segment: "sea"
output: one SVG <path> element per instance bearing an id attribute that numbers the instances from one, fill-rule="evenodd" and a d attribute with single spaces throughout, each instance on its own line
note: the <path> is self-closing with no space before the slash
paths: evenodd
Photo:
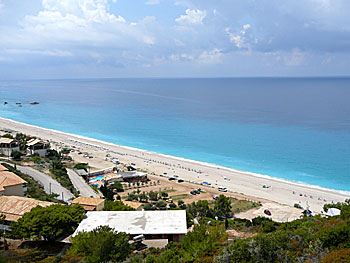
<path id="1" fill-rule="evenodd" d="M 194 78 L 160 79 L 156 78 L 134 79 L 101 79 L 0 81 L 0 117 L 38 126 L 89 137 L 117 144 L 175 156 L 296 182 L 343 191 L 350 192 L 350 78 L 329 78 Z M 39 105 L 29 105 L 36 100 Z M 21 108 L 15 103 L 23 103 Z"/>

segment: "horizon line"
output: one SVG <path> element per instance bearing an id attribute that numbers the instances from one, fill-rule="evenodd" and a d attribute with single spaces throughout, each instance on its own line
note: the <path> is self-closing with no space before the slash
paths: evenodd
<path id="1" fill-rule="evenodd" d="M 166 79 L 314 79 L 319 78 L 317 79 L 328 78 L 350 78 L 350 75 L 332 75 L 328 76 L 229 76 L 207 77 L 94 77 L 88 78 L 90 77 L 84 78 L 35 78 L 13 79 L 0 79 L 0 81 L 46 81 L 75 80 L 106 80 L 129 79 L 153 79 L 157 80 Z"/>

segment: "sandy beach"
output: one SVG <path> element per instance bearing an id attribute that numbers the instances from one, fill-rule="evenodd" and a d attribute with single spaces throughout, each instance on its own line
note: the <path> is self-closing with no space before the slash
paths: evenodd
<path id="1" fill-rule="evenodd" d="M 296 183 L 236 170 L 185 159 L 169 156 L 105 142 L 80 136 L 75 135 L 29 125 L 2 118 L 0 118 L 0 129 L 11 130 L 42 138 L 51 142 L 53 148 L 60 146 L 74 147 L 79 151 L 90 154 L 93 158 L 89 159 L 77 154 L 76 150 L 72 155 L 75 160 L 89 163 L 93 170 L 97 170 L 107 168 L 113 166 L 112 162 L 106 158 L 106 154 L 118 158 L 121 163 L 130 164 L 135 162 L 135 167 L 145 170 L 156 175 L 170 176 L 177 175 L 184 180 L 196 183 L 209 182 L 211 186 L 216 188 L 219 186 L 226 187 L 231 192 L 241 194 L 252 200 L 267 200 L 291 206 L 298 202 L 304 208 L 308 207 L 313 211 L 321 213 L 324 203 L 343 201 L 350 196 L 343 192 Z"/>

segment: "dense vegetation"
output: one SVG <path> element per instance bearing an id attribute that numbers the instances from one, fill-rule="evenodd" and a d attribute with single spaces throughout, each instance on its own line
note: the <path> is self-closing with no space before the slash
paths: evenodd
<path id="1" fill-rule="evenodd" d="M 74 169 L 82 169 L 86 171 L 87 172 L 89 168 L 89 167 L 87 163 L 79 163 L 74 165 Z"/>
<path id="2" fill-rule="evenodd" d="M 131 251 L 131 247 L 129 243 L 129 235 L 122 233 L 118 233 L 112 229 L 107 226 L 101 226 L 89 232 L 81 232 L 76 236 L 71 238 L 72 246 L 68 252 L 70 254 L 77 256 L 81 256 L 85 258 L 87 263 L 112 262 L 120 262 L 127 258 Z"/>
<path id="3" fill-rule="evenodd" d="M 46 207 L 37 206 L 29 212 L 24 214 L 19 220 L 11 225 L 14 234 L 21 238 L 36 239 L 40 240 L 42 238 L 47 241 L 54 241 L 61 237 L 65 237 L 73 233 L 83 218 L 85 210 L 79 205 L 69 206 L 57 204 Z"/>
<path id="4" fill-rule="evenodd" d="M 1 164 L 6 167 L 9 171 L 14 173 L 20 177 L 27 182 L 27 188 L 26 195 L 31 198 L 37 199 L 42 201 L 59 202 L 63 202 L 59 200 L 58 201 L 55 197 L 58 195 L 54 194 L 50 194 L 52 195 L 47 194 L 44 190 L 44 187 L 36 181 L 31 177 L 17 170 L 13 167 L 12 166 L 5 163 Z"/>
<path id="5" fill-rule="evenodd" d="M 78 194 L 77 190 L 74 187 L 67 173 L 67 171 L 63 164 L 60 160 L 53 160 L 52 162 L 51 160 L 50 170 L 51 176 L 56 180 L 64 187 L 70 191 L 72 193 L 77 196 Z"/>
<path id="6" fill-rule="evenodd" d="M 135 209 L 129 206 L 124 204 L 123 202 L 119 201 L 114 201 L 106 200 L 104 206 L 104 211 L 135 211 Z"/>
<path id="7" fill-rule="evenodd" d="M 327 205 L 324 208 L 339 207 L 342 215 L 330 218 L 324 218 L 320 216 L 306 217 L 295 221 L 284 223 L 277 223 L 268 218 L 262 217 L 255 218 L 251 221 L 246 219 L 232 219 L 225 222 L 206 217 L 209 213 L 204 211 L 203 207 L 208 207 L 205 203 L 196 203 L 192 209 L 196 209 L 197 216 L 202 215 L 201 221 L 183 238 L 182 243 L 170 243 L 163 249 L 150 248 L 140 252 L 132 252 L 135 248 L 135 244 L 128 244 L 128 236 L 124 233 L 117 233 L 107 227 L 100 227 L 88 233 L 84 232 L 77 235 L 72 241 L 72 246 L 65 255 L 54 257 L 44 257 L 36 250 L 31 252 L 30 262 L 38 261 L 43 262 L 127 262 L 131 263 L 142 262 L 150 263 L 177 262 L 190 262 L 194 263 L 207 262 L 227 263 L 232 262 L 300 262 L 341 263 L 350 262 L 350 219 L 348 213 L 350 206 L 350 199 L 343 203 Z M 48 240 L 54 240 L 60 236 L 72 233 L 82 217 L 82 208 L 56 205 L 49 208 L 35 208 L 20 219 L 16 231 L 22 237 L 38 238 L 42 237 Z M 219 206 L 224 210 L 228 203 L 222 201 L 209 208 L 214 215 Z M 234 229 L 235 235 L 229 243 L 226 229 Z M 111 206 L 122 206 L 120 202 L 112 203 Z M 33 260 L 34 256 L 38 259 Z"/>

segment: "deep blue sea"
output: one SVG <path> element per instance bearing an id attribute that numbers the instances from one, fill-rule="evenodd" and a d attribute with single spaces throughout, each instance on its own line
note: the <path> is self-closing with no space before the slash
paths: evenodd
<path id="1" fill-rule="evenodd" d="M 70 80 L 10 81 L 0 81 L 0 116 L 25 123 L 90 137 L 118 144 L 205 162 L 237 169 L 339 190 L 350 191 L 350 78 L 220 78 L 216 79 L 116 79 Z M 32 101 L 39 101 L 40 105 L 28 105 Z M 15 102 L 21 102 L 23 107 L 17 107 Z"/>

